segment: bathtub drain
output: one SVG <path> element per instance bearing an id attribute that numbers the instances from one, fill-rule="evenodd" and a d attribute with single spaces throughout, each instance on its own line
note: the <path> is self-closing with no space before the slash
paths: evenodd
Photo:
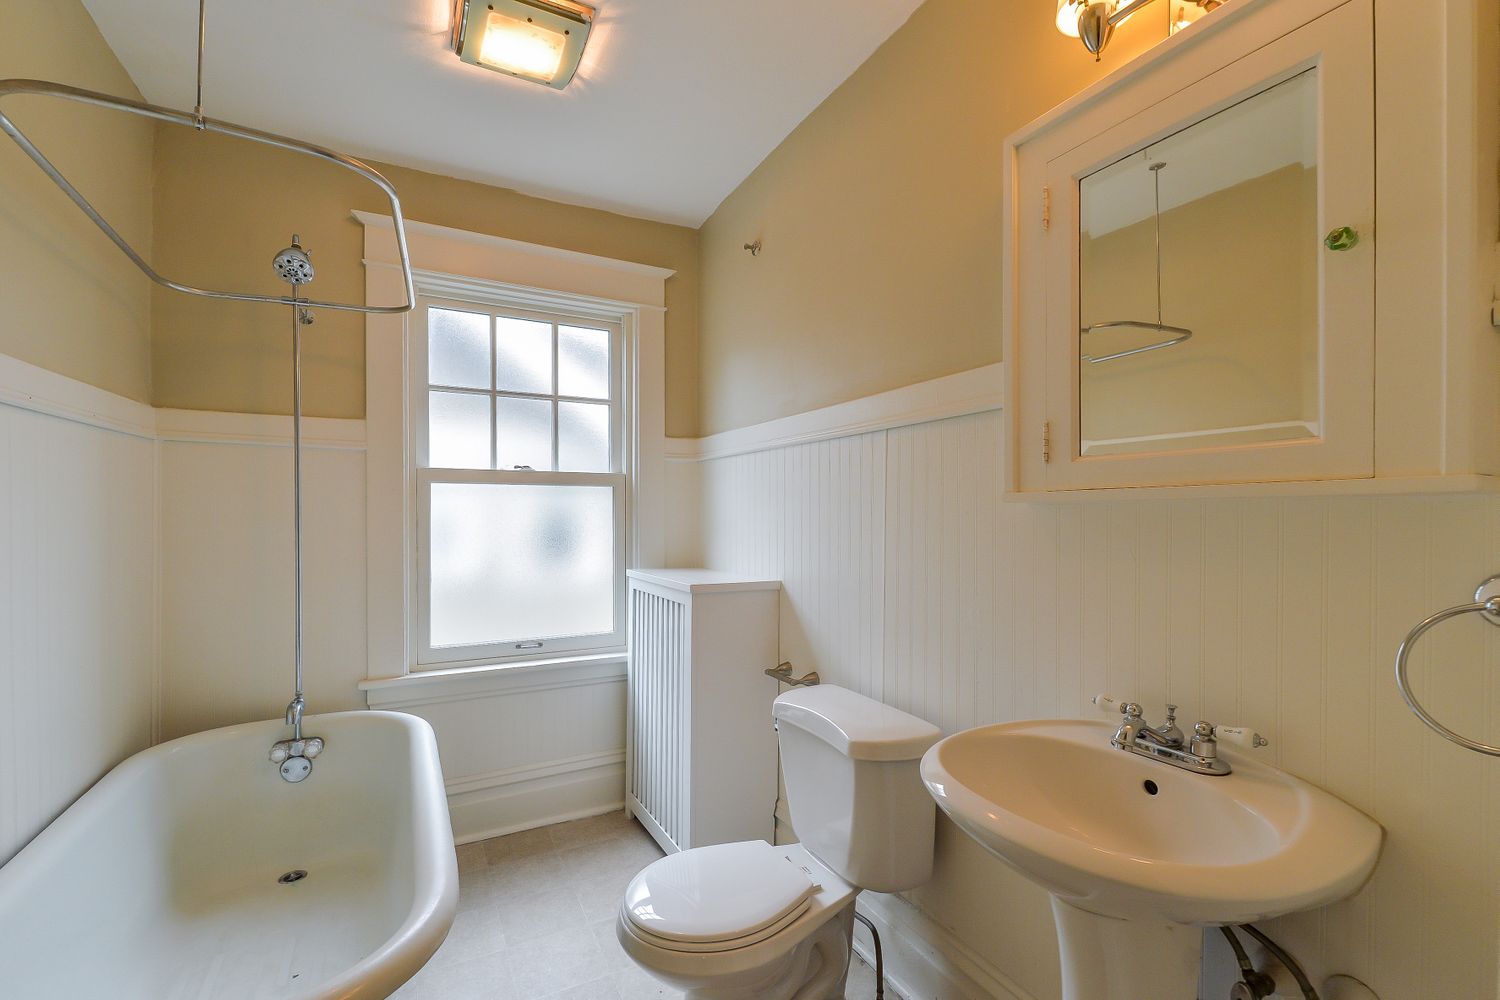
<path id="1" fill-rule="evenodd" d="M 291 884 L 299 881 L 307 877 L 308 871 L 298 869 L 289 871 L 279 876 L 277 881 L 281 884 Z"/>

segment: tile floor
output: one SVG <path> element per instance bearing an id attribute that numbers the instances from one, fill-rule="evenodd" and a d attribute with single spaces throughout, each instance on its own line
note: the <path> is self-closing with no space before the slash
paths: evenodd
<path id="1" fill-rule="evenodd" d="M 520 833 L 458 848 L 461 899 L 449 937 L 427 966 L 394 996 L 398 1000 L 639 1000 L 682 997 L 635 967 L 616 942 L 614 922 L 622 892 L 636 872 L 663 854 L 642 827 L 620 811 L 601 816 Z M 856 958 L 849 979 L 849 1000 L 870 1000 L 874 995 L 873 972 Z"/>

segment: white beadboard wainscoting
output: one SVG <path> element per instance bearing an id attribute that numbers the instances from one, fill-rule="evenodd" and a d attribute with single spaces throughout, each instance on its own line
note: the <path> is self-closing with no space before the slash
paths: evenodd
<path id="1" fill-rule="evenodd" d="M 445 670 L 363 683 L 371 708 L 405 711 L 426 718 L 436 730 L 448 791 L 455 840 L 462 844 L 624 807 L 626 658 L 622 653 L 581 657 L 566 663 L 537 662 L 488 671 Z"/>
<path id="2" fill-rule="evenodd" d="M 1267 926 L 1318 977 L 1341 971 L 1365 981 L 1385 1000 L 1500 995 L 1500 765 L 1442 741 L 1406 712 L 1392 679 L 1393 652 L 1407 629 L 1432 611 L 1469 600 L 1477 582 L 1500 569 L 1500 500 L 1486 497 L 1350 497 L 1112 500 L 1064 506 L 1002 502 L 1002 414 L 993 408 L 935 421 L 915 412 L 907 425 L 796 444 L 741 442 L 740 453 L 683 464 L 700 474 L 703 552 L 711 568 L 783 580 L 781 657 L 824 677 L 930 719 L 948 731 L 1018 718 L 1086 715 L 1097 691 L 1140 700 L 1156 718 L 1168 699 L 1181 705 L 1180 718 L 1252 725 L 1270 737 L 1269 760 L 1336 793 L 1381 821 L 1389 835 L 1373 882 L 1354 899 Z M 1059 992 L 1055 941 L 1045 895 L 942 822 L 935 879 L 905 902 L 875 895 L 860 903 L 897 937 L 886 945 L 902 995 L 1051 998 Z M 1425 702 L 1447 724 L 1476 737 L 1500 738 L 1500 631 L 1465 618 L 1424 638 L 1413 676 Z M 1228 982 L 1212 981 L 1204 996 L 1227 996 Z"/>
<path id="3" fill-rule="evenodd" d="M 156 527 L 153 419 L 152 408 L 0 356 L 0 865 L 118 761 L 148 746 L 152 741 L 156 651 Z"/>
<path id="4" fill-rule="evenodd" d="M 367 681 L 366 461 L 364 421 L 313 418 L 305 421 L 304 473 L 305 689 L 311 713 L 369 707 L 405 711 L 428 719 L 438 735 L 455 835 L 464 842 L 623 807 L 624 657 L 604 657 L 562 667 L 536 666 L 484 671 L 439 671 L 393 681 Z M 278 715 L 290 697 L 292 677 L 292 459 L 289 418 L 162 410 L 159 414 L 162 527 L 162 718 L 165 737 Z"/>
<path id="5" fill-rule="evenodd" d="M 292 458 L 289 417 L 153 408 L 0 355 L 0 769 L 0 862 L 9 857 L 115 763 L 154 742 L 210 728 L 278 716 L 290 697 L 292 680 Z M 438 732 L 456 833 L 464 841 L 623 807 L 624 657 L 616 654 L 562 667 L 524 666 L 445 679 L 371 683 L 369 703 L 427 717 Z M 304 425 L 305 688 L 312 713 L 366 706 L 366 466 L 364 421 L 308 418 Z"/>
<path id="6" fill-rule="evenodd" d="M 293 467 L 289 417 L 163 410 L 158 412 L 161 521 L 161 633 L 162 737 L 168 739 L 225 725 L 276 717 L 291 698 L 293 681 Z M 363 421 L 310 418 L 304 420 L 303 481 L 304 652 L 305 694 L 312 713 L 365 707 L 357 685 L 365 678 L 365 474 Z"/>

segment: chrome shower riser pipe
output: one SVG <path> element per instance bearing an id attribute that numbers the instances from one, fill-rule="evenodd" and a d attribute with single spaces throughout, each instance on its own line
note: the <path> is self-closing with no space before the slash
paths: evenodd
<path id="1" fill-rule="evenodd" d="M 302 710 L 304 705 L 303 680 L 303 577 L 302 554 L 302 457 L 301 404 L 302 400 L 301 339 L 302 314 L 300 306 L 293 304 L 291 308 L 292 330 L 292 386 L 294 510 L 294 641 L 295 685 L 294 699 L 289 709 L 294 727 L 293 740 L 302 740 Z M 292 297 L 295 303 L 301 287 L 294 283 Z"/>

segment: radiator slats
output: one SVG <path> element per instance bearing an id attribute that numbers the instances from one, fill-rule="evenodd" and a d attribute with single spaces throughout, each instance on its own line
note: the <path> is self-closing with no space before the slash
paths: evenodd
<path id="1" fill-rule="evenodd" d="M 682 792 L 686 780 L 683 723 L 687 682 L 688 649 L 687 607 L 682 603 L 648 591 L 636 590 L 632 594 L 633 675 L 632 679 L 631 782 L 629 792 L 677 847 L 689 842 Z"/>

